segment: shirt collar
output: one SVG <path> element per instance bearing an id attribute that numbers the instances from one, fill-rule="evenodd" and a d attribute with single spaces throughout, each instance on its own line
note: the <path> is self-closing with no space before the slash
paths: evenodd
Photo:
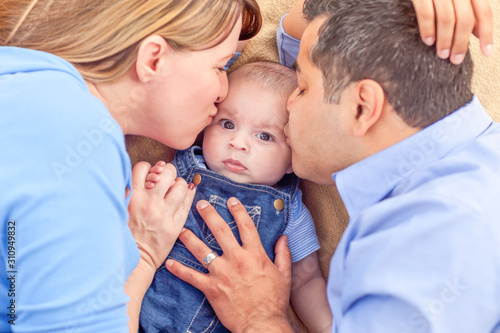
<path id="1" fill-rule="evenodd" d="M 488 128 L 492 124 L 492 119 L 486 112 L 476 96 L 473 96 L 472 101 L 444 118 L 413 135 L 332 175 L 351 219 L 355 218 L 362 210 L 384 198 L 391 191 L 404 179 L 408 177 L 417 170 L 439 159 L 451 150 L 464 142 L 476 137 Z"/>

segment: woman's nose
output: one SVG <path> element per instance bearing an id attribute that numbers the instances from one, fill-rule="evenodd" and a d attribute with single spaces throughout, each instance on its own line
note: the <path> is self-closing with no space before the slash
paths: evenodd
<path id="1" fill-rule="evenodd" d="M 216 100 L 216 103 L 220 103 L 221 102 L 227 97 L 228 91 L 228 83 L 227 74 L 225 71 L 219 75 L 220 79 L 220 87 L 219 94 Z"/>

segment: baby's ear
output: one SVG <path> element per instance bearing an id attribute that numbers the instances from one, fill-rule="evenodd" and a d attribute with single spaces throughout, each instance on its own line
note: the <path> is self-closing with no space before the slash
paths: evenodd
<path id="1" fill-rule="evenodd" d="M 293 173 L 293 168 L 291 163 L 289 167 L 286 171 L 286 174 L 290 174 Z"/>

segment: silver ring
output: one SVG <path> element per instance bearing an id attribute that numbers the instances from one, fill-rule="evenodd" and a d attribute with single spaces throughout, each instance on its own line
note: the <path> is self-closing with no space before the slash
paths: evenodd
<path id="1" fill-rule="evenodd" d="M 205 258 L 203 260 L 202 264 L 207 270 L 209 265 L 216 257 L 217 259 L 218 255 L 214 252 L 212 250 L 211 252 L 207 254 Z"/>

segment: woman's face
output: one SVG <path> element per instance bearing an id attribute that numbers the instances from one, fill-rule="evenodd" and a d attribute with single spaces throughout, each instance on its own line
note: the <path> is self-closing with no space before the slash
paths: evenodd
<path id="1" fill-rule="evenodd" d="M 154 93 L 148 94 L 150 99 L 147 103 L 145 112 L 148 112 L 149 123 L 143 135 L 153 138 L 175 149 L 184 149 L 192 145 L 198 135 L 206 126 L 210 124 L 217 111 L 214 103 L 225 99 L 228 89 L 227 75 L 224 68 L 229 59 L 234 55 L 242 25 L 240 17 L 230 33 L 224 41 L 212 47 L 194 51 L 190 50 L 177 51 L 171 49 L 165 56 L 165 61 L 171 63 L 165 66 L 167 73 L 162 73 L 155 84 Z"/>

